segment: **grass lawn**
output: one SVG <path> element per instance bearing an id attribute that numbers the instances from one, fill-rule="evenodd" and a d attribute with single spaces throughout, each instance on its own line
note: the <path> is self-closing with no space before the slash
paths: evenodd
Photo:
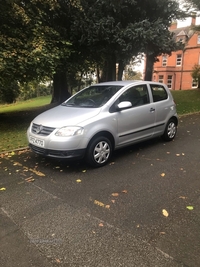
<path id="1" fill-rule="evenodd" d="M 193 113 L 198 112 L 200 112 L 200 89 L 196 89 L 192 90 L 187 90 L 181 91 L 179 90 L 175 91 L 171 91 L 177 106 L 177 111 L 179 116 L 181 115 Z"/>
<path id="2" fill-rule="evenodd" d="M 26 135 L 26 131 L 32 119 L 44 110 L 48 108 L 48 104 L 52 101 L 50 96 L 46 96 L 44 97 L 40 97 L 22 102 L 18 102 L 13 104 L 7 105 L 0 105 L 0 153 L 4 151 L 8 151 L 19 148 L 25 147 L 28 145 Z"/>
<path id="3" fill-rule="evenodd" d="M 26 135 L 26 131 L 32 119 L 43 111 L 51 107 L 47 104 L 49 104 L 51 100 L 50 95 L 45 97 L 41 97 L 22 102 L 18 102 L 14 104 L 8 105 L 0 105 L 0 152 L 11 151 L 18 148 L 22 148 L 28 146 Z M 196 112 L 200 112 L 200 90 L 194 89 L 196 90 L 178 91 L 172 91 L 173 96 L 177 106 L 177 111 L 179 116 Z"/>

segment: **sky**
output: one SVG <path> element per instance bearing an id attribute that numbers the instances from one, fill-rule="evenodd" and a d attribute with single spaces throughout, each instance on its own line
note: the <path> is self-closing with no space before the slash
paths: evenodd
<path id="1" fill-rule="evenodd" d="M 178 28 L 188 26 L 192 25 L 191 24 L 191 18 L 187 18 L 187 19 L 183 21 L 179 21 L 177 22 L 177 26 Z M 196 25 L 200 25 L 200 17 L 196 17 Z"/>

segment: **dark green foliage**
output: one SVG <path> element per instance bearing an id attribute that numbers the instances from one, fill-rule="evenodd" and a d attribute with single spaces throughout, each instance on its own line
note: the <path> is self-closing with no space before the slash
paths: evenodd
<path id="1" fill-rule="evenodd" d="M 18 83 L 14 81 L 14 82 L 1 83 L 0 86 L 0 102 L 2 103 L 6 103 L 10 104 L 15 102 L 20 93 L 20 91 Z"/>
<path id="2" fill-rule="evenodd" d="M 99 81 L 116 80 L 116 63 L 119 64 L 118 80 L 122 79 L 122 75 L 125 65 L 130 62 L 131 58 L 143 53 L 147 55 L 146 79 L 151 79 L 152 70 L 153 64 L 161 53 L 169 53 L 177 48 L 176 44 L 168 31 L 168 27 L 173 19 L 177 19 L 184 16 L 175 0 L 117 0 L 103 0 L 99 1 L 93 0 L 76 0 L 72 1 L 68 0 L 6 0 L 0 2 L 0 8 L 2 15 L 0 19 L 1 26 L 0 31 L 0 77 L 4 80 L 17 80 L 21 82 L 26 82 L 34 80 L 42 80 L 48 76 L 54 81 L 53 102 L 61 102 L 66 96 L 75 83 L 75 78 L 78 72 L 81 73 L 96 69 L 97 75 Z"/>

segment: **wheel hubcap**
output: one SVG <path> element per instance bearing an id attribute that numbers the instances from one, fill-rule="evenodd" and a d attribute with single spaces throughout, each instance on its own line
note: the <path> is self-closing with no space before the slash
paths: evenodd
<path id="1" fill-rule="evenodd" d="M 173 138 L 175 136 L 176 132 L 176 126 L 174 122 L 171 122 L 168 126 L 168 134 L 169 138 Z"/>
<path id="2" fill-rule="evenodd" d="M 109 157 L 110 153 L 110 147 L 108 143 L 104 141 L 99 142 L 95 147 L 94 150 L 94 160 L 98 163 L 102 164 L 102 163 L 106 162 Z"/>

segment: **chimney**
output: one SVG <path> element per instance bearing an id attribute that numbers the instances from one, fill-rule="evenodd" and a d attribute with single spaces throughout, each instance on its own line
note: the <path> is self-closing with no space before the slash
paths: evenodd
<path id="1" fill-rule="evenodd" d="M 173 21 L 171 24 L 169 29 L 172 30 L 178 29 L 177 28 L 177 21 Z"/>
<path id="2" fill-rule="evenodd" d="M 191 23 L 192 26 L 196 25 L 196 12 L 192 12 L 191 15 L 192 18 Z"/>

